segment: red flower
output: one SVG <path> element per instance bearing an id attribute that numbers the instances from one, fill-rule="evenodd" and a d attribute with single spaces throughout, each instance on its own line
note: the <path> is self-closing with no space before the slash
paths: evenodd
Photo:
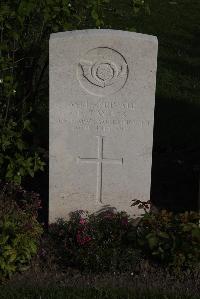
<path id="1" fill-rule="evenodd" d="M 92 240 L 92 238 L 91 237 L 86 235 L 85 237 L 82 233 L 81 235 L 81 231 L 78 231 L 76 238 L 77 239 L 77 243 L 80 245 L 84 245 Z"/>
<path id="2" fill-rule="evenodd" d="M 86 224 L 86 220 L 85 219 L 81 217 L 79 223 L 79 224 L 83 225 Z"/>

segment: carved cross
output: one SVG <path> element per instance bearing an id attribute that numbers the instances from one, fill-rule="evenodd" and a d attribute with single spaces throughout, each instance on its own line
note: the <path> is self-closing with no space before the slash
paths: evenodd
<path id="1" fill-rule="evenodd" d="M 96 158 L 84 158 L 78 157 L 77 160 L 78 164 L 79 162 L 86 163 L 97 163 L 97 183 L 96 196 L 96 200 L 98 203 L 102 203 L 102 169 L 103 163 L 110 164 L 116 164 L 123 165 L 123 158 L 119 159 L 114 159 L 104 158 L 103 153 L 103 136 L 97 136 L 98 140 L 98 157 Z"/>

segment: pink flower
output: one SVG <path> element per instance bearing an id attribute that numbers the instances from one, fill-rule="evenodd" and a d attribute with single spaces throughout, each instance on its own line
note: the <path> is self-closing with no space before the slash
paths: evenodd
<path id="1" fill-rule="evenodd" d="M 89 236 L 85 236 L 83 239 L 84 243 L 87 243 L 91 241 L 93 239 Z"/>
<path id="2" fill-rule="evenodd" d="M 77 241 L 77 242 L 79 245 L 83 245 L 91 241 L 93 239 L 89 236 L 85 236 L 81 235 L 80 231 L 79 230 L 76 237 Z"/>
<path id="3" fill-rule="evenodd" d="M 79 224 L 84 225 L 86 224 L 86 220 L 84 218 L 80 218 Z"/>

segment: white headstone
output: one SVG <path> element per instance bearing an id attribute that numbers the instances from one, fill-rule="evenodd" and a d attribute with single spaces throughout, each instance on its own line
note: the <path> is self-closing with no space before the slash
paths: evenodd
<path id="1" fill-rule="evenodd" d="M 132 216 L 138 216 L 143 212 L 130 206 L 134 198 L 147 202 L 150 198 L 152 151 L 155 95 L 157 56 L 157 38 L 153 36 L 116 30 L 94 30 L 71 31 L 52 34 L 50 40 L 50 171 L 49 218 L 50 222 L 62 217 L 67 218 L 70 211 L 85 210 L 92 212 L 98 211 L 106 207 L 116 208 L 118 211 L 123 210 Z"/>

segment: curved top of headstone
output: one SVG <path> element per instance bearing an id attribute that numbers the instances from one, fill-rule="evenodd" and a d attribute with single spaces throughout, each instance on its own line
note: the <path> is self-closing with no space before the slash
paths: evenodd
<path id="1" fill-rule="evenodd" d="M 118 36 L 135 39 L 142 39 L 144 40 L 157 42 L 157 38 L 156 36 L 139 33 L 127 31 L 120 30 L 106 29 L 86 29 L 82 30 L 77 30 L 61 32 L 53 33 L 50 36 L 51 39 L 58 38 L 63 38 L 67 37 L 67 38 L 76 36 L 87 35 L 99 35 L 101 34 L 105 36 L 107 34 L 111 35 L 111 33 L 113 37 Z"/>

